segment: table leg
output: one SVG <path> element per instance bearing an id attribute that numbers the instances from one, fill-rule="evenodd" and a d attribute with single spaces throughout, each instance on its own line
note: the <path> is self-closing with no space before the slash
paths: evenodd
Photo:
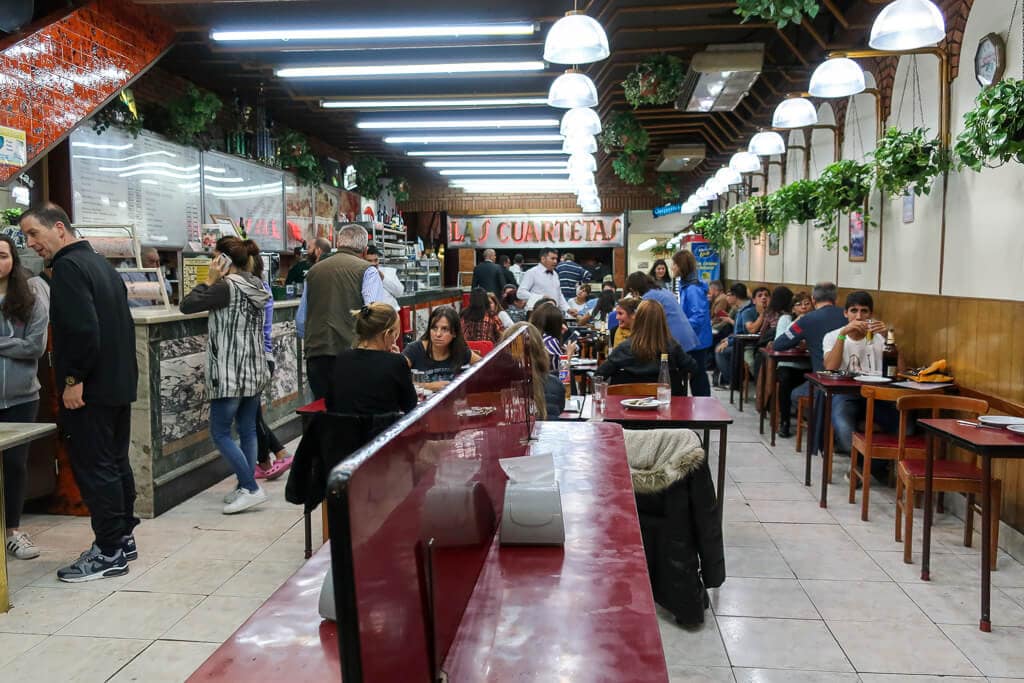
<path id="1" fill-rule="evenodd" d="M 981 457 L 982 463 L 982 515 L 981 586 L 981 617 L 979 627 L 982 632 L 991 632 L 990 607 L 991 580 L 990 573 L 991 535 L 990 520 L 992 512 L 991 507 L 991 458 L 983 456 Z"/>
<path id="2" fill-rule="evenodd" d="M 719 523 L 722 525 L 724 508 L 724 494 L 726 463 L 727 437 L 727 426 L 723 425 L 719 429 L 720 438 L 718 463 L 717 488 Z"/>
<path id="3" fill-rule="evenodd" d="M 809 400 L 809 412 L 807 418 L 807 440 L 806 451 L 805 474 L 805 486 L 811 486 L 811 464 L 814 451 L 816 416 L 815 396 L 816 392 L 815 387 L 811 385 L 808 392 Z"/>
<path id="4" fill-rule="evenodd" d="M 922 558 L 921 579 L 925 581 L 930 581 L 930 552 L 931 530 L 933 518 L 932 506 L 933 499 L 934 440 L 929 433 L 925 459 L 925 480 L 922 543 Z M 910 500 L 913 505 L 913 495 Z"/>
<path id="5" fill-rule="evenodd" d="M 3 555 L 0 559 L 0 614 L 6 613 L 9 609 L 10 605 L 9 600 L 9 589 L 7 567 L 7 555 L 6 550 L 0 549 Z M 4 480 L 2 452 L 0 452 L 0 531 L 6 534 L 6 524 L 4 516 L 3 493 L 3 482 Z"/>
<path id="6" fill-rule="evenodd" d="M 703 444 L 706 461 L 709 459 L 710 440 L 710 429 L 706 427 L 703 431 Z"/>
<path id="7" fill-rule="evenodd" d="M 738 359 L 738 361 L 735 366 L 733 381 L 736 383 L 738 395 L 738 408 L 741 413 L 744 409 L 744 400 L 743 379 L 745 376 L 746 370 L 744 362 L 744 344 L 737 342 L 734 346 L 734 353 Z"/>
<path id="8" fill-rule="evenodd" d="M 731 375 L 729 385 L 729 398 L 730 404 L 734 404 L 734 392 L 738 375 L 736 360 L 736 351 L 739 343 L 734 339 L 731 348 L 732 355 L 730 359 Z"/>
<path id="9" fill-rule="evenodd" d="M 824 421 L 825 425 L 822 455 L 823 459 L 822 466 L 822 474 L 821 491 L 819 504 L 821 508 L 827 508 L 828 490 L 828 486 L 831 481 L 831 469 L 833 453 L 833 428 L 831 417 L 832 396 L 830 392 L 826 391 L 824 399 Z"/>
<path id="10" fill-rule="evenodd" d="M 773 397 L 771 411 L 771 419 L 770 423 L 771 431 L 771 439 L 770 443 L 773 448 L 776 444 L 776 435 L 778 431 L 779 421 L 779 396 L 780 386 L 777 361 L 773 358 L 769 358 L 769 362 L 771 366 L 773 381 Z"/>

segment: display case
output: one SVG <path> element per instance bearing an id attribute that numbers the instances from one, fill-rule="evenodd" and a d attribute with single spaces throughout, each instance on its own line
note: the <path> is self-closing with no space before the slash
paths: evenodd
<path id="1" fill-rule="evenodd" d="M 378 222 L 360 222 L 367 230 L 372 242 L 381 251 L 380 264 L 396 269 L 399 280 L 405 285 L 405 294 L 414 294 L 420 292 L 441 289 L 442 283 L 440 261 L 436 258 L 417 258 L 417 245 L 406 241 L 406 232 L 404 228 L 397 228 Z"/>
<path id="2" fill-rule="evenodd" d="M 396 264 L 392 265 L 397 269 L 399 279 L 405 284 L 405 294 L 413 294 L 418 292 L 442 289 L 440 262 L 437 258 L 425 258 L 417 259 L 413 256 L 400 265 Z"/>

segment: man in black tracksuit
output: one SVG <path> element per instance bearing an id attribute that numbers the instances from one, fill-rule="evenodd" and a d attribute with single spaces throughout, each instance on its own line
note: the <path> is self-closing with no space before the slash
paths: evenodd
<path id="1" fill-rule="evenodd" d="M 128 561 L 138 557 L 132 529 L 140 522 L 134 515 L 135 485 L 129 459 L 130 406 L 136 399 L 138 373 L 133 320 L 128 306 L 125 285 L 115 269 L 86 242 L 76 237 L 67 214 L 59 207 L 49 202 L 24 213 L 19 222 L 29 246 L 52 265 L 50 318 L 53 330 L 55 374 L 62 393 L 59 426 L 69 448 L 73 474 L 90 513 L 96 542 L 71 565 L 57 570 L 60 581 L 81 582 L 121 575 L 128 572 Z"/>

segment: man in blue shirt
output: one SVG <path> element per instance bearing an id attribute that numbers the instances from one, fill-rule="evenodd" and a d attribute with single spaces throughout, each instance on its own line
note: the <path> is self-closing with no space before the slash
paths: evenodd
<path id="1" fill-rule="evenodd" d="M 628 276 L 624 290 L 644 300 L 654 300 L 661 304 L 665 312 L 668 326 L 672 335 L 687 354 L 698 347 L 699 341 L 689 321 L 684 314 L 677 298 L 671 291 L 658 287 L 654 281 L 648 274 L 638 271 Z"/>
<path id="2" fill-rule="evenodd" d="M 746 286 L 742 283 L 735 283 L 729 288 L 728 299 L 735 299 L 735 304 L 739 309 L 735 318 L 734 334 L 750 334 L 758 332 L 760 312 L 766 307 L 770 294 L 769 290 L 765 287 L 755 289 L 753 298 L 748 300 Z M 727 387 L 731 385 L 733 338 L 731 335 L 719 343 L 715 350 L 715 362 L 719 372 L 720 384 Z"/>
<path id="3" fill-rule="evenodd" d="M 592 276 L 590 272 L 575 262 L 573 253 L 565 253 L 562 257 L 561 263 L 556 266 L 556 271 L 558 275 L 563 296 L 567 302 L 576 297 L 577 291 L 580 284 L 590 281 Z"/>

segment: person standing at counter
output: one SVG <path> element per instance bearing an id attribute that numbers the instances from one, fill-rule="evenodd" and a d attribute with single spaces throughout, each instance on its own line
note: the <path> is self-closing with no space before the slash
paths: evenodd
<path id="1" fill-rule="evenodd" d="M 333 373 L 333 366 L 337 353 L 352 348 L 355 337 L 355 321 L 350 312 L 382 300 L 382 281 L 380 275 L 365 258 L 368 244 L 368 234 L 365 228 L 356 224 L 348 224 L 339 229 L 337 241 L 339 250 L 331 258 L 321 260 L 309 270 L 296 318 L 298 334 L 304 339 L 307 377 L 311 391 L 316 399 L 326 398 Z"/>
<path id="2" fill-rule="evenodd" d="M 35 294 L 21 263 L 15 243 L 8 235 L 0 235 L 0 349 L 0 373 L 4 379 L 0 387 L 0 422 L 34 422 L 37 414 L 40 384 L 37 379 L 38 358 L 45 352 L 49 317 L 45 298 Z M 7 553 L 15 558 L 26 560 L 38 557 L 40 553 L 27 534 L 20 530 L 20 519 L 27 486 L 27 460 L 29 447 L 27 443 L 3 451 L 3 487 L 6 528 L 5 544 Z"/>
<path id="3" fill-rule="evenodd" d="M 56 380 L 64 386 L 58 423 L 68 445 L 74 478 L 90 511 L 95 542 L 71 564 L 56 571 L 59 581 L 82 582 L 122 575 L 129 571 L 128 561 L 139 557 L 133 531 L 140 521 L 134 514 L 135 484 L 129 458 L 130 407 L 137 397 L 138 374 L 134 325 L 128 305 L 125 285 L 116 270 L 86 241 L 78 238 L 65 211 L 55 204 L 45 203 L 22 214 L 19 224 L 29 246 L 52 265 L 50 311 L 53 333 L 53 354 Z"/>
<path id="4" fill-rule="evenodd" d="M 159 253 L 154 247 L 145 247 L 141 253 L 142 268 L 157 269 L 161 268 Z M 160 282 L 156 273 L 122 272 L 121 277 L 128 287 L 127 283 L 136 282 Z M 161 299 L 137 299 L 129 298 L 128 303 L 129 307 L 159 306 L 164 304 Z M 169 301 L 173 294 L 170 282 L 165 279 L 164 285 Z M 128 260 L 128 267 L 134 267 L 132 260 Z"/>
<path id="5" fill-rule="evenodd" d="M 380 251 L 375 245 L 368 245 L 366 252 L 366 260 L 377 269 L 382 281 L 381 301 L 390 305 L 396 312 L 401 308 L 396 297 L 404 295 L 404 286 L 399 279 L 395 268 L 380 265 Z"/>
<path id="6" fill-rule="evenodd" d="M 209 311 L 206 369 L 206 387 L 210 402 L 210 432 L 215 445 L 237 475 L 237 488 L 224 499 L 223 514 L 235 514 L 265 502 L 268 497 L 254 477 L 257 460 L 257 416 L 260 406 L 260 395 L 269 380 L 269 370 L 265 354 L 263 333 L 264 307 L 270 295 L 253 272 L 252 260 L 260 258 L 258 246 L 251 240 L 226 237 L 218 240 L 206 283 L 198 285 L 181 301 L 180 310 L 186 314 Z M 233 422 L 237 428 L 240 444 L 233 441 L 231 431 Z"/>
<path id="7" fill-rule="evenodd" d="M 307 274 L 310 268 L 314 265 L 322 258 L 324 254 L 329 254 L 331 250 L 331 244 L 326 238 L 316 238 L 308 251 L 305 259 L 297 259 L 296 263 L 289 269 L 286 279 L 285 284 L 295 284 L 304 283 Z M 296 252 L 296 256 L 300 255 L 300 251 L 297 247 Z"/>
<path id="8" fill-rule="evenodd" d="M 559 276 L 556 267 L 558 263 L 558 250 L 551 248 L 542 248 L 540 252 L 538 265 L 525 272 L 519 285 L 518 297 L 529 302 L 530 298 L 548 297 L 552 299 L 561 311 L 568 311 L 568 304 L 562 293 Z M 527 307 L 531 307 L 528 302 Z"/>

